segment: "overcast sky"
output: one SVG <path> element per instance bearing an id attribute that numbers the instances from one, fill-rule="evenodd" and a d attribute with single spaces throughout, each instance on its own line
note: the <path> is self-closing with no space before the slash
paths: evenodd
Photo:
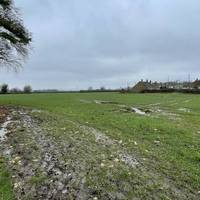
<path id="1" fill-rule="evenodd" d="M 200 78 L 200 0 L 55 0 L 15 0 L 15 4 L 21 11 L 25 24 L 33 34 L 33 49 L 22 70 L 17 74 L 13 72 L 8 72 L 4 70 L 0 70 L 0 82 L 6 82 L 12 87 L 16 86 L 21 87 L 26 84 L 31 84 L 34 89 L 49 88 L 66 89 L 70 90 L 87 88 L 90 86 L 97 88 L 101 86 L 105 86 L 109 88 L 124 87 L 128 84 L 131 85 L 141 79 L 147 79 L 166 81 L 169 79 L 178 80 L 188 79 L 189 72 L 192 78 Z"/>

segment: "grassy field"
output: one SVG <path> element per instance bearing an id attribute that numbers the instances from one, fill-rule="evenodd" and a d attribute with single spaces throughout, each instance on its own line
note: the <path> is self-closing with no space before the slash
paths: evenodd
<path id="1" fill-rule="evenodd" d="M 55 129 L 62 127 L 67 119 L 79 124 L 94 128 L 104 133 L 113 140 L 121 141 L 129 153 L 133 152 L 142 160 L 143 166 L 137 173 L 133 170 L 132 180 L 135 177 L 140 180 L 141 188 L 137 189 L 137 196 L 142 196 L 147 199 L 155 193 L 161 193 L 160 199 L 176 199 L 168 190 L 167 187 L 175 187 L 178 193 L 183 191 L 186 193 L 191 193 L 195 199 L 200 198 L 200 103 L 200 95 L 180 94 L 130 94 L 108 93 L 75 93 L 71 94 L 41 94 L 19 95 L 0 95 L 0 105 L 11 105 L 24 106 L 30 108 L 48 111 L 49 115 L 56 117 L 52 125 Z M 161 186 L 154 184 L 144 189 L 144 186 L 150 177 L 146 178 L 146 174 L 150 175 L 156 179 L 166 180 L 168 184 L 164 190 Z M 130 111 L 131 106 L 147 113 L 143 115 L 136 113 Z M 129 180 L 128 175 L 123 174 L 119 177 Z M 8 181 L 8 187 L 4 190 L 9 192 L 9 178 Z M 97 171 L 101 178 L 103 171 Z M 3 186 L 0 183 L 0 193 Z M 0 162 L 0 170 L 3 166 Z M 0 176 L 4 175 L 1 171 Z M 136 176 L 141 173 L 139 178 Z M 131 192 L 127 195 L 131 196 Z"/>
<path id="2" fill-rule="evenodd" d="M 6 168 L 6 164 L 4 163 L 4 159 L 2 158 L 0 158 L 0 199 L 3 200 L 10 200 L 14 199 L 14 195 L 12 190 L 11 179 L 10 175 L 7 169 Z"/>

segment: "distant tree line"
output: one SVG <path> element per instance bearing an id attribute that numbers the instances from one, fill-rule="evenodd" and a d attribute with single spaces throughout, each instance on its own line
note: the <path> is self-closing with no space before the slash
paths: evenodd
<path id="1" fill-rule="evenodd" d="M 90 88 L 89 86 L 87 90 L 80 90 L 81 93 L 85 93 L 92 92 L 90 93 L 95 92 L 119 92 L 122 90 L 120 89 L 107 89 L 106 87 L 102 86 L 100 88 L 94 89 L 93 88 L 91 85 Z"/>
<path id="2" fill-rule="evenodd" d="M 0 94 L 17 94 L 24 93 L 28 94 L 32 93 L 32 87 L 29 85 L 25 85 L 23 89 L 22 90 L 18 88 L 11 88 L 10 90 L 8 84 L 2 84 L 0 87 Z"/>

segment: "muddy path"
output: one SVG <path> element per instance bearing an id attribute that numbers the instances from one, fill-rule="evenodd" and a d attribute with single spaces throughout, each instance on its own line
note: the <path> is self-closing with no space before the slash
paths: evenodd
<path id="1" fill-rule="evenodd" d="M 142 158 L 134 152 L 128 152 L 122 141 L 118 141 L 110 138 L 103 133 L 93 128 L 67 120 L 65 122 L 57 121 L 53 118 L 45 118 L 40 111 L 35 110 L 33 111 L 21 108 L 10 108 L 6 112 L 6 117 L 9 117 L 9 123 L 6 128 L 7 129 L 5 138 L 1 143 L 0 154 L 7 159 L 7 166 L 12 176 L 13 188 L 17 199 L 26 199 L 24 200 L 39 199 L 43 200 L 58 199 L 64 200 L 71 199 L 84 200 L 91 199 L 95 200 L 100 199 L 165 199 L 169 197 L 175 199 L 196 199 L 193 194 L 179 188 L 166 178 L 149 171 Z M 4 116 L 4 123 L 6 119 Z"/>

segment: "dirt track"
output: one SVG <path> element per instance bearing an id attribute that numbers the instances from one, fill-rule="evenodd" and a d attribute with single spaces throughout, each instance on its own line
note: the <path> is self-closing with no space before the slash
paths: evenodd
<path id="1" fill-rule="evenodd" d="M 8 158 L 9 169 L 11 170 L 14 188 L 17 199 L 97 199 L 95 190 L 85 186 L 86 178 L 87 173 L 96 169 L 89 169 L 93 166 L 88 165 L 86 155 L 87 155 L 90 160 L 92 156 L 91 152 L 96 151 L 96 144 L 89 144 L 87 137 L 93 136 L 96 143 L 104 148 L 111 145 L 118 146 L 120 142 L 112 140 L 95 129 L 80 125 L 78 128 L 82 130 L 86 136 L 85 139 L 80 140 L 78 135 L 69 136 L 68 141 L 56 141 L 53 137 L 49 135 L 49 131 L 41 127 L 39 122 L 31 117 L 31 112 L 23 109 L 10 109 L 10 115 L 11 121 L 7 128 L 9 130 L 6 135 L 2 150 L 4 156 Z M 118 157 L 115 155 L 111 155 L 112 162 L 118 163 L 120 160 L 131 167 L 136 167 L 139 163 L 135 158 L 121 151 L 117 152 Z M 109 194 L 105 191 L 101 193 L 102 198 L 111 199 L 124 199 L 123 193 Z M 97 167 L 99 168 L 104 167 L 105 163 L 99 162 Z M 102 157 L 106 158 L 102 150 Z M 110 164 L 110 168 L 114 168 L 114 165 Z M 84 156 L 79 156 L 84 153 Z"/>
<path id="2" fill-rule="evenodd" d="M 8 114 L 11 119 L 11 123 L 7 126 L 8 131 L 0 151 L 8 161 L 8 167 L 12 175 L 14 189 L 17 199 L 24 199 L 28 200 L 35 199 L 47 200 L 54 199 L 62 199 L 60 200 L 71 199 L 83 200 L 92 199 L 127 199 L 127 195 L 135 193 L 135 198 L 130 199 L 149 199 L 150 196 L 154 199 L 161 199 L 162 194 L 147 189 L 156 186 L 162 187 L 163 192 L 173 195 L 177 199 L 196 199 L 191 195 L 176 187 L 171 181 L 152 172 L 146 167 L 141 158 L 133 153 L 127 152 L 125 147 L 122 141 L 113 140 L 96 129 L 75 123 L 67 120 L 66 122 L 75 126 L 75 130 L 70 130 L 66 127 L 60 128 L 62 134 L 57 137 L 57 132 L 51 128 L 52 124 L 48 127 L 44 127 L 40 118 L 35 118 L 33 114 L 35 111 L 39 116 L 41 111 L 36 110 L 34 111 L 16 108 L 10 108 L 5 110 L 4 122 Z M 143 189 L 147 194 L 141 193 Z M 106 188 L 112 188 L 111 192 Z"/>

